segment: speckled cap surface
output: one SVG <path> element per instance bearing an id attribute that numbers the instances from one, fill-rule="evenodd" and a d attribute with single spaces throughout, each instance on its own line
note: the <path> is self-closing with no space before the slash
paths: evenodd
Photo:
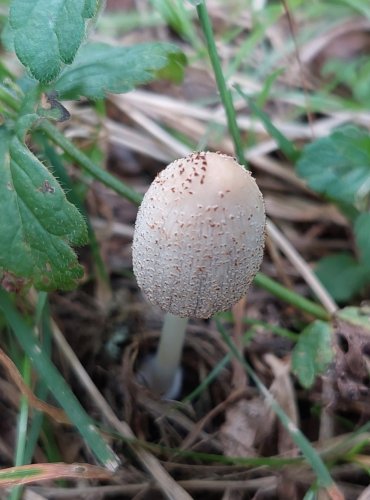
<path id="1" fill-rule="evenodd" d="M 167 312 L 184 317 L 208 318 L 217 312 L 228 309 L 245 295 L 262 262 L 265 233 L 265 213 L 262 195 L 252 175 L 229 156 L 211 152 L 198 152 L 173 162 L 158 175 L 146 193 L 138 212 L 133 243 L 133 268 L 138 284 L 149 301 Z"/>

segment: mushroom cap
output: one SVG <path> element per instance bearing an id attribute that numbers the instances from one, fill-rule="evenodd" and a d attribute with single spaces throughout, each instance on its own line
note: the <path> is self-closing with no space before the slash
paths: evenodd
<path id="1" fill-rule="evenodd" d="M 207 318 L 218 312 L 229 308 L 245 295 L 262 262 L 265 234 L 265 214 L 262 194 L 250 173 L 229 156 L 212 152 L 195 152 L 184 158 L 176 160 L 159 173 L 147 191 L 138 212 L 133 242 L 133 268 L 138 284 L 150 302 L 175 315 L 185 317 Z"/>

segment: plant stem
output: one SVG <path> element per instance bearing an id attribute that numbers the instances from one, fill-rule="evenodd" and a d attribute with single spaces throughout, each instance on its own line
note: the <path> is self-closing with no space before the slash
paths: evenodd
<path id="1" fill-rule="evenodd" d="M 320 305 L 305 298 L 293 291 L 287 288 L 260 272 L 259 272 L 254 279 L 254 283 L 284 301 L 293 305 L 299 309 L 310 314 L 316 318 L 326 321 L 330 321 L 330 314 L 322 307 Z"/>
<path id="2" fill-rule="evenodd" d="M 20 466 L 25 464 L 25 459 L 24 459 L 27 440 L 29 409 L 29 401 L 23 394 L 20 401 L 20 409 L 18 418 L 17 433 L 17 440 L 14 464 L 16 466 Z M 24 355 L 23 364 L 23 370 L 22 368 L 24 382 L 30 387 L 31 381 L 31 365 L 28 357 Z M 10 500 L 20 500 L 22 493 L 22 486 L 17 486 L 11 489 Z"/>
<path id="3" fill-rule="evenodd" d="M 119 194 L 137 205 L 141 203 L 142 196 L 134 190 L 100 167 L 93 162 L 70 141 L 54 126 L 48 120 L 44 120 L 39 124 L 39 129 L 43 131 L 54 143 L 58 145 L 74 160 L 81 165 L 82 168 L 96 179 L 115 191 Z"/>
<path id="4" fill-rule="evenodd" d="M 157 366 L 160 377 L 163 381 L 164 385 L 168 385 L 173 379 L 180 364 L 185 337 L 186 329 L 188 322 L 188 318 L 182 318 L 169 313 L 168 312 L 165 316 L 163 327 L 155 358 L 155 365 Z M 171 345 L 171 349 L 167 347 Z"/>
<path id="5" fill-rule="evenodd" d="M 196 7 L 199 20 L 206 42 L 209 56 L 213 69 L 217 85 L 227 118 L 228 128 L 233 141 L 236 155 L 239 162 L 247 168 L 247 163 L 245 159 L 241 137 L 237 123 L 235 110 L 232 99 L 231 93 L 226 83 L 218 54 L 215 42 L 211 23 L 205 3 L 203 1 Z"/>

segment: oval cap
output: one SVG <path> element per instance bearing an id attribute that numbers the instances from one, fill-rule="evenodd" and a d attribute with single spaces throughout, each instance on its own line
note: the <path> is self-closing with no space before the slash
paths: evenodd
<path id="1" fill-rule="evenodd" d="M 262 262 L 265 233 L 265 214 L 262 194 L 250 173 L 229 156 L 211 152 L 196 152 L 184 158 L 176 160 L 161 171 L 149 188 L 138 211 L 133 242 L 133 268 L 138 284 L 149 301 L 167 312 L 183 317 L 207 318 L 218 312 L 229 308 L 245 295 Z"/>

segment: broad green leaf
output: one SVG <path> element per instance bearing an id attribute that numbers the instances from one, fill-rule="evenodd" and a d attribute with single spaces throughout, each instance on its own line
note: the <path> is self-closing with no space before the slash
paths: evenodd
<path id="1" fill-rule="evenodd" d="M 330 324 L 319 320 L 316 320 L 304 329 L 301 333 L 292 353 L 292 371 L 297 377 L 300 383 L 303 387 L 308 388 L 312 386 L 317 376 L 325 371 L 333 357 L 333 352 L 331 344 L 331 336 L 332 330 Z"/>
<path id="2" fill-rule="evenodd" d="M 68 202 L 63 191 L 57 181 L 48 170 L 27 148 L 17 137 L 11 135 L 4 127 L 0 127 L 0 225 L 1 229 L 0 248 L 0 268 L 3 273 L 8 273 L 24 279 L 42 290 L 61 289 L 72 289 L 83 275 L 83 269 L 79 264 L 77 258 L 70 245 L 79 245 L 85 243 L 87 238 L 86 226 L 83 218 L 75 206 Z"/>
<path id="3" fill-rule="evenodd" d="M 353 258 L 351 254 L 343 252 L 323 258 L 320 260 L 316 269 L 316 273 L 320 280 L 334 299 L 341 303 L 346 302 L 354 296 L 359 293 L 365 284 L 370 281 L 370 273 L 369 269 L 359 263 Z"/>
<path id="4" fill-rule="evenodd" d="M 356 245 L 359 251 L 360 260 L 370 271 L 370 212 L 365 212 L 360 214 L 356 219 L 354 225 L 354 232 L 356 241 Z"/>
<path id="5" fill-rule="evenodd" d="M 309 186 L 317 192 L 325 195 L 338 203 L 355 207 L 360 211 L 366 210 L 370 202 L 370 138 L 367 131 L 352 126 L 348 126 L 336 131 L 328 137 L 316 140 L 305 148 L 297 164 L 297 171 L 300 176 L 307 180 Z"/>
<path id="6" fill-rule="evenodd" d="M 130 47 L 112 46 L 101 43 L 95 43 L 82 46 L 71 66 L 65 67 L 57 81 L 55 87 L 59 94 L 60 98 L 75 99 L 84 96 L 93 99 L 103 98 L 106 92 L 117 93 L 123 93 L 133 89 L 137 85 L 146 83 L 155 78 L 158 71 L 166 68 L 169 64 L 173 64 L 173 58 L 178 56 L 179 64 L 183 65 L 183 55 L 175 45 L 164 43 L 154 43 L 140 44 Z"/>
<path id="7" fill-rule="evenodd" d="M 29 70 L 33 77 L 42 82 L 48 82 L 54 79 L 59 73 L 62 67 L 62 63 L 68 64 L 72 62 L 79 47 L 85 35 L 85 28 L 86 18 L 94 14 L 94 2 L 87 0 L 13 0 L 10 10 L 9 20 L 14 36 L 14 45 L 17 56 L 24 66 Z"/>

